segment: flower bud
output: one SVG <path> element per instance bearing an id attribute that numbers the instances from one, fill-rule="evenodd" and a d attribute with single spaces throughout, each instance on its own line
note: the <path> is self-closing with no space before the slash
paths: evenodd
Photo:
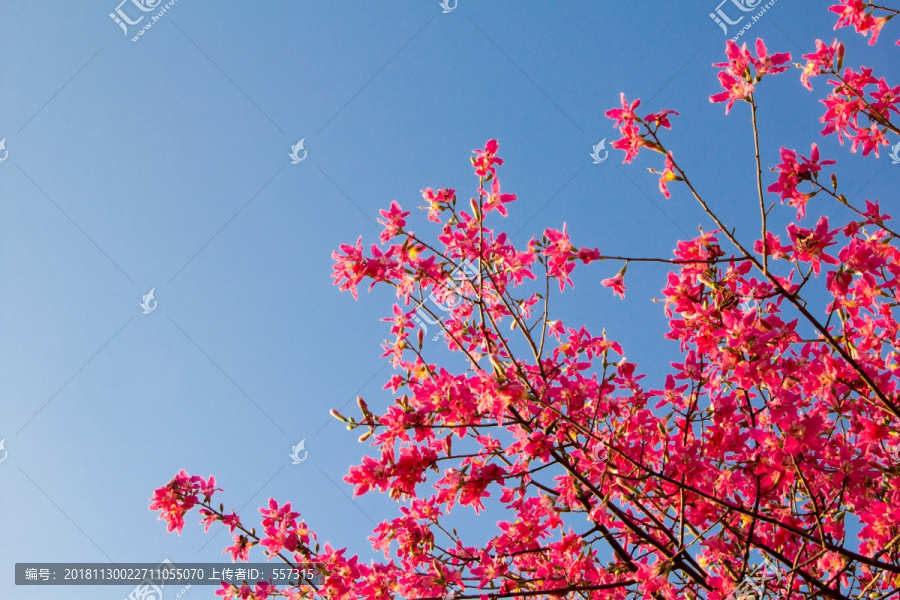
<path id="1" fill-rule="evenodd" d="M 844 58 L 845 48 L 844 43 L 839 43 L 836 50 L 836 70 L 839 71 L 841 70 Z"/>
<path id="2" fill-rule="evenodd" d="M 329 414 L 333 417 L 338 419 L 344 422 L 347 422 L 347 420 L 339 411 L 335 409 L 331 409 Z"/>

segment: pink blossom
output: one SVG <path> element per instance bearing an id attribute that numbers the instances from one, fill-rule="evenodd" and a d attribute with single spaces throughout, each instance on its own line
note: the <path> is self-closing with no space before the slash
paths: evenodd
<path id="1" fill-rule="evenodd" d="M 801 76 L 801 82 L 805 87 L 811 91 L 812 87 L 809 80 L 811 77 L 830 72 L 835 69 L 839 68 L 835 62 L 836 57 L 843 54 L 843 46 L 835 39 L 830 46 L 826 46 L 822 41 L 817 39 L 815 42 L 816 46 L 816 51 L 812 53 L 803 55 L 807 62 L 803 69 Z"/>
<path id="2" fill-rule="evenodd" d="M 215 478 L 211 476 L 207 481 L 198 476 L 191 476 L 182 469 L 167 485 L 154 491 L 154 495 L 151 499 L 150 510 L 159 510 L 160 514 L 158 518 L 167 521 L 168 531 L 177 531 L 180 536 L 184 524 L 183 515 L 200 502 L 197 494 L 203 495 L 203 501 L 208 502 L 215 492 L 220 490 L 215 485 Z"/>
<path id="3" fill-rule="evenodd" d="M 485 177 L 488 173 L 495 174 L 495 170 L 494 165 L 503 165 L 503 160 L 496 156 L 499 144 L 495 138 L 487 141 L 483 150 L 474 150 L 473 153 L 477 155 L 472 160 L 475 167 L 475 173 L 480 177 Z"/>
<path id="4" fill-rule="evenodd" d="M 253 545 L 244 534 L 235 534 L 233 537 L 233 544 L 225 549 L 222 554 L 230 553 L 232 562 L 240 561 L 247 562 L 249 559 L 249 550 Z"/>
<path id="5" fill-rule="evenodd" d="M 624 93 L 620 93 L 620 101 L 623 108 L 617 109 L 611 109 L 606 111 L 605 115 L 609 118 L 615 120 L 615 126 L 626 125 L 632 125 L 637 118 L 635 111 L 642 101 L 638 99 L 629 104 L 627 101 Z"/>
<path id="6" fill-rule="evenodd" d="M 835 31 L 840 27 L 853 26 L 856 32 L 862 34 L 865 38 L 871 31 L 872 35 L 868 45 L 875 45 L 881 29 L 887 20 L 882 17 L 873 17 L 871 5 L 861 0 L 839 0 L 839 4 L 829 7 L 830 11 L 837 13 L 839 17 L 834 27 Z"/>
<path id="7" fill-rule="evenodd" d="M 723 88 L 722 92 L 710 96 L 710 101 L 715 103 L 726 102 L 726 115 L 730 111 L 735 101 L 749 99 L 755 88 L 755 84 L 759 82 L 764 75 L 783 72 L 789 68 L 789 62 L 791 58 L 789 53 L 777 53 L 770 55 L 762 39 L 757 39 L 755 48 L 757 56 L 753 57 L 745 43 L 740 47 L 732 40 L 726 41 L 726 55 L 729 61 L 713 64 L 724 69 L 718 74 L 718 78 Z"/>
<path id="8" fill-rule="evenodd" d="M 507 211 L 503 204 L 509 203 L 517 199 L 515 194 L 502 194 L 500 190 L 500 184 L 499 179 L 494 177 L 491 186 L 491 192 L 489 193 L 482 189 L 478 189 L 479 193 L 486 197 L 484 204 L 484 214 L 496 209 L 502 216 L 507 216 Z"/>
<path id="9" fill-rule="evenodd" d="M 381 210 L 380 214 L 382 218 L 378 222 L 385 226 L 380 236 L 381 241 L 385 243 L 398 234 L 406 224 L 405 218 L 410 214 L 408 211 L 403 212 L 400 206 L 396 201 L 392 201 L 388 210 Z"/>
<path id="10" fill-rule="evenodd" d="M 618 295 L 624 300 L 626 287 L 624 283 L 624 272 L 621 271 L 611 278 L 603 279 L 600 283 L 606 287 L 612 288 L 614 293 Z"/>
<path id="11" fill-rule="evenodd" d="M 455 190 L 447 188 L 439 190 L 436 194 L 432 188 L 428 188 L 422 191 L 423 197 L 428 204 L 427 209 L 429 210 L 428 215 L 428 220 L 440 223 L 440 213 L 455 204 L 456 199 Z"/>
<path id="12" fill-rule="evenodd" d="M 667 184 L 672 181 L 676 181 L 681 180 L 680 176 L 676 173 L 676 168 L 672 158 L 672 153 L 670 152 L 666 154 L 665 163 L 665 167 L 663 172 L 657 173 L 660 175 L 659 184 L 659 189 L 666 199 L 672 198 L 668 190 Z M 651 169 L 651 172 L 656 173 L 658 172 Z"/>
<path id="13" fill-rule="evenodd" d="M 767 188 L 767 191 L 780 194 L 782 204 L 786 201 L 789 205 L 797 208 L 797 219 L 803 219 L 806 214 L 806 205 L 812 194 L 799 191 L 798 187 L 802 182 L 815 180 L 824 165 L 836 164 L 834 160 L 820 160 L 817 144 L 812 144 L 809 158 L 799 155 L 793 150 L 781 148 L 781 156 L 782 162 L 777 166 L 778 180 Z"/>

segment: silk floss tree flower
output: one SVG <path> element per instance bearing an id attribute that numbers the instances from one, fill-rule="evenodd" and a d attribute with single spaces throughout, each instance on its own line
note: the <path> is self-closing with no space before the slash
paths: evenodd
<path id="1" fill-rule="evenodd" d="M 757 181 L 760 227 L 730 226 L 684 151 L 669 148 L 670 108 L 639 117 L 637 99 L 606 112 L 622 135 L 614 144 L 629 164 L 644 147 L 664 155 L 659 191 L 668 198 L 670 182 L 680 182 L 713 225 L 691 239 L 679 240 L 670 256 L 620 256 L 606 239 L 601 249 L 578 239 L 585 233 L 555 224 L 521 245 L 494 225 L 515 208 L 514 194 L 500 193 L 500 143 L 490 139 L 472 158 L 477 194 L 463 207 L 450 187 L 423 190 L 430 235 L 408 229 L 411 215 L 394 202 L 382 212 L 381 245 L 343 244 L 334 252 L 333 283 L 355 297 L 366 282 L 395 291 L 383 356 L 393 367 L 383 389 L 393 400 L 377 411 L 359 398 L 360 419 L 332 412 L 351 429 L 363 427 L 367 453 L 343 478 L 356 495 L 383 493 L 399 507 L 374 527 L 369 542 L 379 558 L 365 561 L 347 548 L 320 542 L 292 505 L 271 499 L 260 511 L 261 528 L 247 527 L 236 513 L 212 504 L 217 482 L 181 472 L 154 493 L 149 507 L 180 534 L 186 514 L 197 507 L 205 528 L 220 522 L 233 536 L 224 553 L 241 562 L 258 552 L 292 567 L 312 564 L 317 578 L 285 584 L 258 582 L 221 585 L 220 598 L 366 600 L 445 598 L 727 599 L 744 590 L 757 555 L 781 575 L 764 581 L 767 593 L 791 599 L 894 597 L 900 578 L 900 475 L 892 454 L 900 428 L 900 320 L 900 238 L 877 199 L 849 200 L 838 183 L 835 161 L 822 159 L 814 143 L 807 157 L 785 147 L 765 184 L 762 158 L 747 164 Z M 581 272 L 606 260 L 622 267 L 600 283 L 624 298 L 626 268 L 640 278 L 643 263 L 665 264 L 660 302 L 670 344 L 653 350 L 673 355 L 666 371 L 645 373 L 610 334 L 566 321 L 557 294 L 573 294 Z M 849 135 L 866 155 L 875 153 L 882 137 L 895 141 L 896 90 L 865 67 L 839 73 L 840 46 L 819 44 L 803 69 L 802 81 L 827 72 L 833 79 L 824 134 Z M 760 39 L 754 52 L 728 42 L 714 102 L 749 101 L 754 147 L 766 141 L 758 129 L 756 87 L 764 76 L 784 71 L 789 55 L 770 54 Z M 425 346 L 411 319 L 413 301 L 445 291 L 451 274 L 466 268 L 458 301 L 438 323 L 445 346 L 438 354 Z M 886 24 L 866 20 L 878 6 L 843 0 L 840 18 L 875 36 Z M 802 225 L 812 196 L 848 211 Z M 767 217 L 777 209 L 786 213 L 776 229 Z M 767 193 L 776 194 L 790 209 L 768 202 Z"/>

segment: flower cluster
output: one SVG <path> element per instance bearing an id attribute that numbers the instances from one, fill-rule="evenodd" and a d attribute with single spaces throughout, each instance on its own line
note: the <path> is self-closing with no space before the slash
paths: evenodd
<path id="1" fill-rule="evenodd" d="M 718 74 L 718 78 L 723 88 L 722 92 L 710 96 L 710 101 L 715 103 L 726 102 L 726 115 L 737 100 L 749 101 L 757 83 L 766 75 L 779 73 L 789 69 L 791 57 L 789 53 L 777 53 L 770 55 L 762 39 L 757 39 L 755 49 L 758 56 L 753 57 L 745 42 L 740 48 L 734 41 L 730 40 L 726 43 L 726 55 L 729 61 L 713 64 L 724 69 Z"/>
<path id="2" fill-rule="evenodd" d="M 841 70 L 845 47 L 835 39 L 830 45 L 825 45 L 822 41 L 817 39 L 815 43 L 816 45 L 816 51 L 812 53 L 803 55 L 803 59 L 807 59 L 806 65 L 802 67 L 801 82 L 808 90 L 812 91 L 812 87 L 810 82 L 810 78 L 827 73 L 833 73 Z"/>
<path id="3" fill-rule="evenodd" d="M 896 15 L 899 11 L 875 5 L 864 0 L 839 0 L 839 4 L 833 6 L 828 9 L 840 16 L 834 26 L 834 30 L 848 26 L 853 26 L 856 32 L 866 37 L 872 32 L 872 36 L 869 40 L 869 45 L 875 45 L 882 28 L 889 19 Z M 874 16 L 875 10 L 881 10 L 890 16 Z M 899 39 L 896 45 L 900 45 Z"/>
<path id="4" fill-rule="evenodd" d="M 191 476 L 182 469 L 168 484 L 155 490 L 151 501 L 150 510 L 160 510 L 159 519 L 166 520 L 168 531 L 177 531 L 180 535 L 184 525 L 183 516 L 200 502 L 199 496 L 203 496 L 203 502 L 208 503 L 215 492 L 221 490 L 215 487 L 215 478 L 211 475 L 207 481 L 198 476 Z"/>
<path id="5" fill-rule="evenodd" d="M 766 189 L 770 192 L 780 194 L 782 203 L 786 202 L 791 206 L 797 208 L 797 219 L 805 218 L 807 201 L 816 193 L 812 191 L 806 193 L 798 190 L 798 186 L 805 181 L 817 181 L 819 173 L 824 165 L 836 164 L 834 160 L 820 160 L 817 144 L 812 144 L 809 159 L 792 150 L 781 148 L 781 163 L 775 169 L 778 173 L 778 180 Z"/>
<path id="6" fill-rule="evenodd" d="M 605 115 L 615 121 L 615 125 L 623 136 L 611 144 L 615 148 L 624 150 L 626 154 L 623 163 L 630 163 L 638 154 L 640 148 L 647 147 L 666 155 L 664 169 L 661 173 L 651 168 L 650 172 L 660 174 L 659 185 L 660 191 L 667 199 L 671 197 L 667 184 L 672 181 L 681 181 L 682 177 L 678 173 L 671 152 L 664 149 L 658 135 L 661 129 L 671 129 L 670 115 L 679 115 L 677 111 L 665 109 L 655 113 L 649 113 L 642 120 L 634 110 L 641 104 L 640 98 L 629 104 L 623 92 L 620 96 L 622 108 L 607 110 Z"/>
<path id="7" fill-rule="evenodd" d="M 835 74 L 836 79 L 828 80 L 834 86 L 833 91 L 822 101 L 827 110 L 819 120 L 826 125 L 821 134 L 826 135 L 836 133 L 841 144 L 843 144 L 845 135 L 853 141 L 851 151 L 855 152 L 861 145 L 863 157 L 873 151 L 878 157 L 880 147 L 889 145 L 886 134 L 889 130 L 897 133 L 898 129 L 890 121 L 892 113 L 899 114 L 898 105 L 900 101 L 900 86 L 891 86 L 882 78 L 875 78 L 872 74 L 872 69 L 864 67 L 857 71 L 847 67 L 841 75 Z"/>

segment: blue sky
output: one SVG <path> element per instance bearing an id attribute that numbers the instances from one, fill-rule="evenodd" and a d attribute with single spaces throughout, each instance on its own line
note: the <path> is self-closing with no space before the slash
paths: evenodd
<path id="1" fill-rule="evenodd" d="M 391 372 L 378 357 L 393 296 L 384 288 L 355 300 L 330 285 L 331 253 L 341 242 L 375 241 L 377 210 L 396 198 L 406 210 L 421 205 L 421 188 L 454 187 L 463 198 L 477 186 L 467 157 L 489 137 L 501 140 L 503 190 L 519 196 L 503 226 L 519 242 L 566 222 L 574 242 L 619 255 L 669 256 L 676 241 L 714 227 L 677 183 L 666 201 L 646 167 L 660 167 L 658 154 L 622 166 L 620 151 L 596 166 L 588 155 L 595 143 L 616 138 L 604 111 L 618 104 L 619 91 L 643 99 L 646 110 L 678 109 L 668 142 L 711 203 L 746 241 L 759 231 L 748 107 L 739 104 L 728 117 L 706 98 L 719 89 L 711 63 L 722 60 L 725 35 L 709 17 L 717 2 L 471 2 L 444 14 L 437 2 L 222 2 L 179 0 L 135 42 L 109 18 L 117 0 L 73 3 L 40 1 L 0 5 L 0 133 L 9 154 L 0 167 L 0 427 L 9 456 L 0 466 L 0 598 L 122 599 L 128 587 L 16 588 L 12 579 L 14 562 L 98 562 L 221 561 L 227 535 L 204 535 L 193 519 L 179 539 L 147 509 L 149 495 L 180 469 L 217 477 L 224 502 L 254 523 L 252 512 L 269 497 L 292 501 L 321 538 L 371 558 L 366 538 L 375 523 L 396 513 L 396 505 L 379 495 L 356 499 L 341 478 L 366 449 L 327 415 L 361 393 L 376 408 L 391 400 L 380 388 Z M 629 358 L 658 382 L 678 348 L 662 339 L 666 325 L 658 298 L 666 269 L 631 265 L 625 302 L 598 284 L 619 267 L 605 262 L 576 272 L 575 290 L 555 302 L 556 316 L 621 340 Z M 859 156 L 819 135 L 823 79 L 808 93 L 793 72 L 764 81 L 759 95 L 763 164 L 775 165 L 782 145 L 805 151 L 817 141 L 825 157 L 839 159 L 842 189 L 863 198 L 880 198 L 886 212 L 894 212 L 900 166 Z M 845 40 L 849 65 L 868 64 L 895 84 L 900 78 L 893 22 L 874 50 L 850 30 L 833 31 L 827 2 L 780 0 L 744 36 L 764 38 L 772 51 L 809 52 L 816 38 Z M 411 227 L 426 236 L 437 232 L 421 211 L 413 213 Z M 304 438 L 309 459 L 294 466 L 288 453 Z M 293 165 L 288 153 L 302 137 L 307 157 Z M 152 287 L 158 306 L 148 315 L 138 305 Z M 769 228 L 785 225 L 793 211 L 785 208 L 774 215 Z M 813 205 L 810 217 L 837 212 L 834 206 Z M 213 588 L 194 588 L 185 597 L 210 597 Z M 141 13 L 129 2 L 121 7 L 133 20 Z"/>

